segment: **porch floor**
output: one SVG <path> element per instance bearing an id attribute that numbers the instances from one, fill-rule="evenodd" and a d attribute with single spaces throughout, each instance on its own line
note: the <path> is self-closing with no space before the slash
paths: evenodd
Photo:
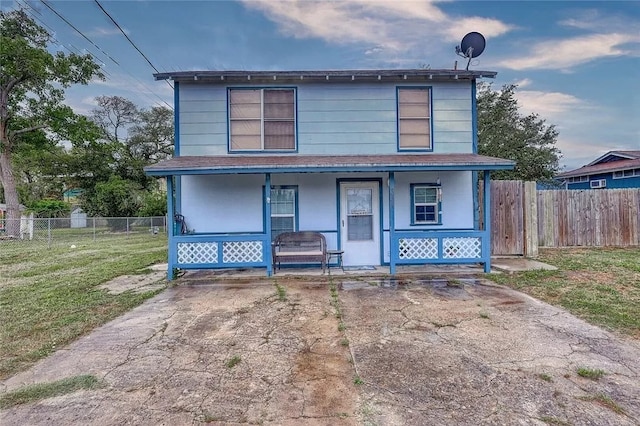
<path id="1" fill-rule="evenodd" d="M 345 270 L 337 266 L 327 268 L 323 276 L 321 267 L 289 268 L 289 267 L 278 269 L 272 277 L 313 276 L 325 277 L 334 276 L 390 276 L 389 266 L 361 267 L 345 267 Z M 396 267 L 396 275 L 409 274 L 444 275 L 471 275 L 484 274 L 482 265 L 404 265 Z M 266 268 L 243 268 L 241 269 L 203 270 L 187 270 L 183 276 L 185 278 L 225 277 L 226 278 L 258 278 L 263 279 L 266 275 Z"/>

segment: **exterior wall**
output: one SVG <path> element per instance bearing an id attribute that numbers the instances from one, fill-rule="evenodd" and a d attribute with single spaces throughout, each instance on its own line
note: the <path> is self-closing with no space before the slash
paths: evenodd
<path id="1" fill-rule="evenodd" d="M 612 173 L 602 173 L 604 174 L 590 175 L 589 177 L 589 181 L 585 182 L 573 183 L 567 183 L 567 189 L 578 189 L 576 190 L 590 189 L 590 181 L 600 179 L 606 179 L 606 189 L 627 188 L 640 188 L 640 176 L 621 178 L 614 179 Z"/>
<path id="2" fill-rule="evenodd" d="M 356 154 L 364 152 L 371 154 L 389 154 L 397 152 L 397 109 L 396 88 L 403 85 L 392 83 L 369 84 L 359 83 L 345 84 L 309 83 L 296 86 L 286 85 L 274 85 L 274 87 L 297 87 L 297 145 L 299 154 Z M 179 107 L 180 155 L 223 155 L 228 153 L 227 114 L 227 87 L 220 85 L 192 84 L 182 82 L 179 87 Z M 420 85 L 412 83 L 405 86 L 432 86 L 433 153 L 472 153 L 472 90 L 470 81 L 461 81 L 456 83 L 434 82 Z"/>
<path id="3" fill-rule="evenodd" d="M 182 212 L 189 228 L 198 233 L 263 233 L 263 195 L 264 175 L 195 175 L 182 177 Z M 438 231 L 449 230 L 474 229 L 472 172 L 455 172 L 396 173 L 395 196 L 396 200 L 395 229 L 406 230 L 433 229 Z M 272 185 L 298 185 L 298 214 L 299 230 L 317 231 L 324 233 L 329 249 L 338 248 L 338 204 L 337 183 L 339 179 L 382 179 L 382 210 L 381 221 L 384 261 L 389 263 L 389 193 L 387 173 L 339 174 L 303 174 L 271 174 Z M 438 177 L 441 181 L 442 195 L 442 225 L 411 225 L 410 183 L 435 183 Z"/>

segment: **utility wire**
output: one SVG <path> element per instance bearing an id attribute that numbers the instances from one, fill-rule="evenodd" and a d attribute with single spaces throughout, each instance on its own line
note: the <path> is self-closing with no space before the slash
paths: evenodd
<path id="1" fill-rule="evenodd" d="M 26 0 L 17 0 L 17 4 L 21 6 L 27 6 L 30 10 L 29 15 L 34 19 L 49 30 L 49 34 L 50 40 L 54 42 L 55 44 L 64 48 L 70 53 L 74 54 L 83 55 L 83 53 L 80 49 L 73 45 L 69 43 L 69 45 L 73 50 L 71 49 L 60 41 L 54 36 L 55 30 L 40 18 L 36 15 L 42 16 L 41 12 L 36 9 L 29 4 Z M 104 65 L 103 61 L 90 51 L 89 50 L 85 50 L 94 60 L 103 65 Z M 107 77 L 112 75 L 103 68 L 101 70 Z"/>
<path id="2" fill-rule="evenodd" d="M 157 73 L 161 73 L 152 63 L 148 58 L 136 45 L 125 32 L 121 27 L 115 20 L 103 7 L 98 0 L 94 0 L 95 2 L 102 11 L 113 23 L 124 36 L 128 41 L 140 54 L 147 62 Z M 167 80 L 164 81 L 173 89 L 173 85 Z"/>
<path id="3" fill-rule="evenodd" d="M 107 57 L 122 69 L 141 85 L 160 100 L 160 102 L 167 106 L 169 109 L 173 110 L 173 107 L 131 73 L 124 68 L 114 59 L 111 56 L 98 46 L 63 16 L 59 13 L 43 0 L 40 0 L 43 4 L 68 25 L 72 28 L 86 40 L 90 42 L 94 46 Z M 104 63 L 92 53 L 87 50 L 88 53 L 96 60 L 104 65 Z M 30 7 L 30 8 L 38 13 L 41 13 L 26 3 L 26 0 L 22 1 Z M 106 75 L 111 76 L 104 68 L 102 70 Z M 43 22 L 43 24 L 49 28 L 54 32 L 51 28 Z M 69 50 L 66 46 L 62 46 Z M 61 43 L 56 41 L 59 45 Z M 157 104 L 159 102 L 153 101 Z"/>
<path id="4" fill-rule="evenodd" d="M 88 41 L 102 53 L 111 60 L 118 65 L 121 65 L 90 39 L 83 33 L 72 24 L 65 18 L 49 5 L 45 0 L 41 0 L 41 3 L 45 5 L 48 8 L 61 19 L 77 32 L 85 39 Z"/>

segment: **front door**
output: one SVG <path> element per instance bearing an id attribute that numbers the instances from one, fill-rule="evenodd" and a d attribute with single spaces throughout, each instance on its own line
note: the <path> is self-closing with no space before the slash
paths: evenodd
<path id="1" fill-rule="evenodd" d="M 343 257 L 343 265 L 348 266 L 380 265 L 380 229 L 379 182 L 341 182 L 340 187 L 341 198 L 340 209 L 341 248 L 344 252 Z"/>

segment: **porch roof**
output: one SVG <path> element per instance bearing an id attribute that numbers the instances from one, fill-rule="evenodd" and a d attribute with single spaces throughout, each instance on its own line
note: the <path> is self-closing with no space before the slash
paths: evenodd
<path id="1" fill-rule="evenodd" d="M 514 168 L 515 162 L 504 159 L 467 153 L 468 154 L 401 154 L 379 155 L 270 155 L 234 155 L 210 156 L 180 156 L 144 168 L 146 174 L 154 176 L 212 174 L 294 173 L 361 172 L 420 171 L 467 170 L 479 171 L 484 170 L 506 170 Z"/>

